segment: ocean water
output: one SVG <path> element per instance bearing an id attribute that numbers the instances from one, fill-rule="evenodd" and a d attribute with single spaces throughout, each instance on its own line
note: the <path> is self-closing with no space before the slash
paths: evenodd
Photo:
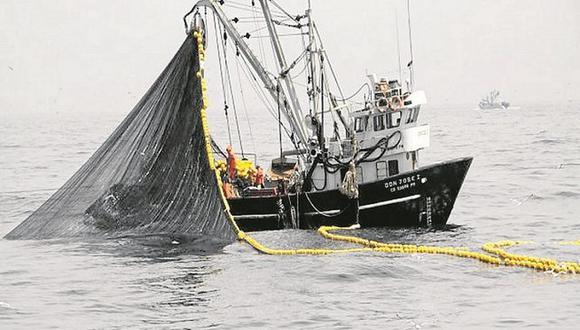
<path id="1" fill-rule="evenodd" d="M 163 241 L 114 239 L 85 241 L 71 240 L 19 241 L 0 240 L 0 329 L 70 329 L 309 328 L 478 329 L 501 328 L 576 329 L 580 318 L 580 275 L 564 275 L 519 268 L 487 265 L 476 261 L 446 256 L 360 253 L 320 256 L 271 256 L 259 254 L 246 244 L 235 242 L 217 253 L 200 253 L 188 246 L 166 245 Z M 425 107 L 419 121 L 431 124 L 431 147 L 420 155 L 422 164 L 465 156 L 475 157 L 449 221 L 452 226 L 445 230 L 409 229 L 361 229 L 355 234 L 383 241 L 466 247 L 476 251 L 483 243 L 505 239 L 528 240 L 532 243 L 512 248 L 514 252 L 555 258 L 564 261 L 580 261 L 580 246 L 558 244 L 580 238 L 580 104 L 526 105 L 509 111 L 477 111 L 471 106 Z M 7 233 L 31 213 L 74 173 L 123 118 L 118 114 L 73 114 L 56 112 L 49 115 L 0 113 L 0 238 Z M 253 234 L 265 245 L 275 247 L 345 247 L 341 243 L 326 241 L 314 231 L 287 230 Z M 254 134 L 263 152 L 276 154 L 276 140 L 261 137 L 274 133 L 270 127 L 256 127 Z"/>

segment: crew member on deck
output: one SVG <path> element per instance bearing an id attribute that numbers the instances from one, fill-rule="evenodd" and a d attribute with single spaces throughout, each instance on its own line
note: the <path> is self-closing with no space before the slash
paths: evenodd
<path id="1" fill-rule="evenodd" d="M 262 167 L 258 166 L 256 167 L 257 171 L 255 181 L 255 186 L 260 188 L 264 188 L 265 187 L 264 182 L 264 172 Z"/>
<path id="2" fill-rule="evenodd" d="M 250 186 L 256 186 L 256 182 L 257 170 L 253 166 L 249 168 L 248 173 L 248 181 Z"/>
<path id="3" fill-rule="evenodd" d="M 227 153 L 227 157 L 228 175 L 231 180 L 234 180 L 236 177 L 236 158 L 235 154 L 231 145 L 228 145 L 226 148 Z"/>
<path id="4" fill-rule="evenodd" d="M 222 189 L 224 194 L 227 199 L 231 198 L 236 197 L 233 186 L 232 185 L 229 180 L 229 179 L 225 178 L 227 179 L 222 183 Z"/>
<path id="5" fill-rule="evenodd" d="M 359 194 L 357 177 L 356 172 L 356 165 L 353 160 L 349 165 L 349 170 L 345 173 L 343 181 L 339 189 L 340 192 L 352 201 L 351 206 L 354 212 L 353 217 L 356 225 L 359 223 Z"/>

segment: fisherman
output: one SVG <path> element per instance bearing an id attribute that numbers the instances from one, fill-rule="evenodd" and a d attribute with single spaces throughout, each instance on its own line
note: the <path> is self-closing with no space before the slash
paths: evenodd
<path id="1" fill-rule="evenodd" d="M 301 175 L 300 171 L 299 166 L 298 164 L 295 164 L 293 171 L 290 176 L 289 179 L 289 186 L 292 191 L 292 189 L 296 192 L 300 192 L 301 188 Z"/>
<path id="2" fill-rule="evenodd" d="M 230 182 L 229 178 L 227 178 L 223 181 L 222 185 L 222 189 L 226 198 L 228 199 L 231 198 L 236 197 L 232 184 Z"/>
<path id="3" fill-rule="evenodd" d="M 236 177 L 236 158 L 235 154 L 231 145 L 226 146 L 227 157 L 228 175 L 230 180 L 234 180 Z"/>
<path id="4" fill-rule="evenodd" d="M 359 193 L 357 180 L 356 175 L 356 166 L 353 160 L 349 165 L 349 170 L 345 174 L 342 184 L 339 189 L 340 192 L 347 197 L 353 202 L 354 208 L 354 217 L 357 225 L 359 222 Z"/>
<path id="5" fill-rule="evenodd" d="M 257 169 L 252 166 L 252 167 L 249 168 L 248 173 L 248 184 L 251 186 L 256 186 Z"/>
<path id="6" fill-rule="evenodd" d="M 255 186 L 260 188 L 264 188 L 265 187 L 264 182 L 264 172 L 262 167 L 258 166 L 256 168 L 257 172 L 255 178 Z"/>
<path id="7" fill-rule="evenodd" d="M 356 180 L 356 168 L 354 162 L 349 163 L 349 170 L 345 174 L 341 187 L 339 189 L 342 194 L 346 196 L 350 199 L 358 199 L 358 188 Z"/>

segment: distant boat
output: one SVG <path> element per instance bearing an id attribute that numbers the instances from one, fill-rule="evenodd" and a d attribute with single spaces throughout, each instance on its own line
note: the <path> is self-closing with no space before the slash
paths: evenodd
<path id="1" fill-rule="evenodd" d="M 494 110 L 506 110 L 510 107 L 510 103 L 505 101 L 500 101 L 499 98 L 500 92 L 496 90 L 492 90 L 489 94 L 489 95 L 485 97 L 480 101 L 479 106 L 480 109 L 485 110 L 491 109 Z"/>

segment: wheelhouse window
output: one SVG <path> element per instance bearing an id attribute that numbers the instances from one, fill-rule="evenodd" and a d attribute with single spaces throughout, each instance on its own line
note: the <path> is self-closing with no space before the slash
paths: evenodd
<path id="1" fill-rule="evenodd" d="M 407 124 L 415 122 L 417 120 L 419 111 L 419 108 L 413 108 L 409 110 L 408 115 L 406 121 Z"/>
<path id="2" fill-rule="evenodd" d="M 373 117 L 373 121 L 374 131 L 380 131 L 385 129 L 385 126 L 384 115 L 381 114 Z"/>
<path id="3" fill-rule="evenodd" d="M 355 132 L 364 132 L 366 129 L 368 121 L 368 116 L 362 116 L 364 117 L 359 117 L 355 118 L 355 125 L 354 123 Z"/>
<path id="4" fill-rule="evenodd" d="M 398 112 L 394 112 L 390 113 L 387 114 L 387 128 L 392 128 L 399 127 L 401 120 L 402 114 L 399 110 Z"/>
<path id="5" fill-rule="evenodd" d="M 389 176 L 391 176 L 399 174 L 398 161 L 396 160 L 389 160 L 388 163 L 388 168 Z"/>
<path id="6" fill-rule="evenodd" d="M 376 163 L 377 179 L 378 180 L 383 179 L 387 177 L 387 163 L 384 161 L 379 161 Z"/>

